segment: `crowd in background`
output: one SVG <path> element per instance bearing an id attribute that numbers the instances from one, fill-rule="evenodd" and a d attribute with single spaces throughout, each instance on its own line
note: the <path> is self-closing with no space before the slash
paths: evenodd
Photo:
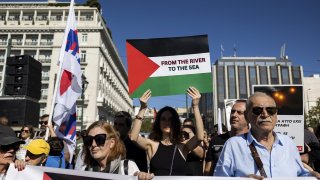
<path id="1" fill-rule="evenodd" d="M 232 158 L 228 157 L 232 150 L 240 141 L 259 138 L 255 131 L 259 129 L 261 122 L 252 125 L 253 121 L 246 119 L 245 114 L 249 104 L 243 100 L 237 100 L 231 110 L 230 119 L 231 130 L 229 132 L 223 125 L 223 134 L 217 134 L 217 124 L 214 131 L 210 136 L 203 126 L 203 122 L 198 108 L 201 95 L 197 89 L 191 87 L 187 91 L 192 100 L 192 106 L 195 119 L 186 118 L 182 124 L 180 118 L 175 109 L 168 106 L 159 110 L 153 124 L 151 132 L 148 138 L 139 135 L 148 101 L 151 97 L 151 91 L 145 92 L 140 99 L 140 111 L 133 119 L 128 112 L 123 111 L 117 112 L 114 116 L 114 123 L 110 124 L 104 121 L 97 121 L 81 132 L 77 132 L 77 146 L 73 157 L 71 157 L 64 141 L 55 136 L 53 123 L 48 123 L 49 115 L 44 115 L 40 118 L 39 127 L 28 125 L 22 126 L 21 130 L 15 134 L 8 124 L 8 119 L 0 116 L 0 179 L 5 177 L 6 164 L 14 162 L 17 168 L 22 169 L 26 165 L 30 165 L 110 173 L 137 176 L 141 179 L 151 179 L 155 176 L 172 176 L 176 175 L 185 176 L 238 176 L 246 171 L 239 170 L 238 174 L 229 174 L 232 170 Z M 301 171 L 316 173 L 320 171 L 320 149 L 319 145 L 320 133 L 320 125 L 315 129 L 305 127 L 304 132 L 305 146 L 298 159 Z M 276 111 L 269 103 L 268 107 L 257 108 L 252 110 L 254 115 L 259 117 L 276 115 Z M 274 145 L 278 140 L 280 145 L 288 140 L 279 135 L 275 135 L 271 145 L 260 143 L 270 152 L 276 152 L 278 147 Z M 259 179 L 263 177 L 263 172 L 256 170 L 252 176 L 244 174 L 248 177 Z M 49 131 L 48 141 L 44 140 L 47 127 Z M 267 170 L 266 176 L 270 176 L 268 171 L 274 170 Z M 273 128 L 270 132 L 272 138 Z M 240 147 L 239 152 L 244 153 Z M 35 131 L 38 127 L 41 131 Z M 246 144 L 241 143 L 239 147 Z M 245 166 L 247 162 L 242 162 Z M 265 95 L 256 95 L 263 97 Z M 252 130 L 250 131 L 250 122 Z"/>

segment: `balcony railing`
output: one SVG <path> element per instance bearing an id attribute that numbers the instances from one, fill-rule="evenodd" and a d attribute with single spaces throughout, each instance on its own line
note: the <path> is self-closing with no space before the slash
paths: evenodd
<path id="1" fill-rule="evenodd" d="M 7 42 L 3 41 L 5 42 L 0 42 L 0 45 L 7 45 Z"/>
<path id="2" fill-rule="evenodd" d="M 93 17 L 80 17 L 80 20 L 83 21 L 93 21 Z"/>
<path id="3" fill-rule="evenodd" d="M 51 63 L 51 59 L 47 58 L 42 58 L 44 59 L 40 58 L 39 57 L 39 61 L 42 63 Z"/>
<path id="4" fill-rule="evenodd" d="M 25 16 L 21 18 L 23 19 L 21 20 L 26 21 L 32 21 L 33 20 L 33 16 Z"/>
<path id="5" fill-rule="evenodd" d="M 40 21 L 46 21 L 47 19 L 47 17 L 39 16 L 35 18 L 37 19 L 35 20 Z"/>
<path id="6" fill-rule="evenodd" d="M 39 43 L 37 42 L 31 41 L 33 42 L 25 42 L 25 45 L 37 45 Z"/>
<path id="7" fill-rule="evenodd" d="M 4 58 L 0 58 L 0 63 L 3 63 L 5 59 Z"/>
<path id="8" fill-rule="evenodd" d="M 42 76 L 42 80 L 47 81 L 49 80 L 49 77 L 48 76 L 44 76 L 43 78 Z"/>
<path id="9" fill-rule="evenodd" d="M 22 42 L 12 42 L 12 45 L 22 45 Z"/>
<path id="10" fill-rule="evenodd" d="M 8 21 L 18 21 L 19 19 L 20 18 L 12 17 L 8 17 Z"/>
<path id="11" fill-rule="evenodd" d="M 40 45 L 53 45 L 53 42 L 40 42 Z"/>
<path id="12" fill-rule="evenodd" d="M 41 99 L 47 99 L 48 95 L 41 95 Z"/>

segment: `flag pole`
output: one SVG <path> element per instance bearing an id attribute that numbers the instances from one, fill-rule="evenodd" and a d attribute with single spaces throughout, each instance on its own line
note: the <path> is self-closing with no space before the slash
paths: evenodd
<path id="1" fill-rule="evenodd" d="M 51 107 L 49 115 L 48 124 L 52 123 L 52 119 L 54 108 L 56 97 L 60 81 L 62 69 L 63 59 L 64 61 L 64 55 L 66 44 L 67 39 L 68 35 L 69 27 L 69 22 L 71 17 L 70 14 L 73 13 L 74 0 L 71 0 L 70 5 L 68 17 L 64 34 L 64 37 L 60 51 L 58 63 L 59 65 L 58 73 L 57 74 L 57 78 L 56 76 L 55 81 L 54 92 L 52 98 Z M 49 135 L 49 129 L 47 126 L 46 130 L 45 139 L 47 142 Z"/>

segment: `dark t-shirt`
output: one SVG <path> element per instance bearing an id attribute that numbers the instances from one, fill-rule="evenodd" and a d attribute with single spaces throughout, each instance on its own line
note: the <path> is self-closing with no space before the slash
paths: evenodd
<path id="1" fill-rule="evenodd" d="M 124 142 L 126 149 L 126 159 L 128 159 L 134 161 L 137 165 L 140 171 L 147 172 L 148 172 L 147 159 L 146 151 L 145 150 L 141 148 L 133 142 L 132 142 L 130 138 L 127 137 L 124 141 Z"/>
<path id="2" fill-rule="evenodd" d="M 231 136 L 230 137 L 230 132 L 227 132 L 227 133 L 219 135 L 214 138 L 210 141 L 208 150 L 206 154 L 206 159 L 204 159 L 208 162 L 209 161 L 213 161 L 212 163 L 213 169 L 214 169 L 218 160 L 224 144 Z"/>
<path id="3" fill-rule="evenodd" d="M 186 169 L 186 175 L 189 176 L 202 176 L 203 174 L 202 162 L 201 158 L 200 158 L 192 152 L 187 155 L 186 164 L 187 168 L 186 166 L 187 171 Z"/>

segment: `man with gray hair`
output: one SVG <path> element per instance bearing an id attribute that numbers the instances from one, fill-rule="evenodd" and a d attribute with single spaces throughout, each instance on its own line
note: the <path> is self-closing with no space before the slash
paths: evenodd
<path id="1" fill-rule="evenodd" d="M 319 178 L 319 173 L 314 172 L 310 172 L 304 168 L 295 144 L 290 137 L 276 133 L 273 131 L 277 121 L 277 108 L 274 99 L 265 93 L 257 92 L 249 97 L 246 104 L 245 119 L 251 124 L 251 128 L 248 133 L 230 138 L 225 144 L 215 170 L 214 175 L 217 176 L 242 177 L 249 177 L 258 179 L 278 177 L 286 177 L 309 176 L 314 175 Z"/>

